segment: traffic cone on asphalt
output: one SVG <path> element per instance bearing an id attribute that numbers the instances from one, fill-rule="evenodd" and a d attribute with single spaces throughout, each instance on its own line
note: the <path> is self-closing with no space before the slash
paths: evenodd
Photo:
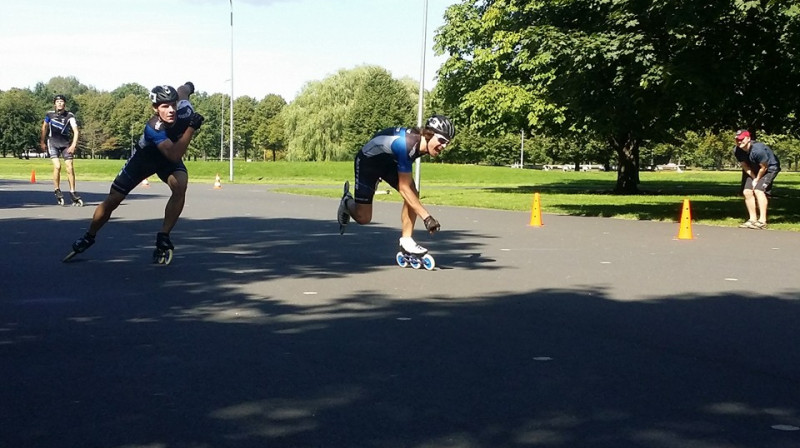
<path id="1" fill-rule="evenodd" d="M 36 183 L 35 168 L 33 171 L 32 169 L 30 181 L 32 183 Z"/>
<path id="2" fill-rule="evenodd" d="M 222 188 L 221 184 L 221 180 L 219 174 L 217 174 L 215 180 L 214 185 L 214 189 L 220 189 Z"/>
<path id="3" fill-rule="evenodd" d="M 150 186 L 150 184 L 147 178 L 145 178 L 141 183 L 140 185 L 145 188 L 149 188 Z"/>
<path id="4" fill-rule="evenodd" d="M 680 228 L 679 232 L 678 239 L 686 239 L 690 240 L 693 239 L 691 224 L 691 214 L 690 203 L 689 199 L 684 199 L 682 209 L 680 220 Z"/>
<path id="5" fill-rule="evenodd" d="M 534 194 L 530 224 L 528 225 L 535 227 L 539 227 L 543 226 L 541 214 L 540 201 L 540 196 L 538 192 Z"/>

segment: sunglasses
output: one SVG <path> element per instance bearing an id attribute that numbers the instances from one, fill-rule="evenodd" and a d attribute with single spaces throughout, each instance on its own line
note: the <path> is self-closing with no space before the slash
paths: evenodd
<path id="1" fill-rule="evenodd" d="M 436 136 L 437 141 L 442 145 L 446 145 L 449 144 L 449 140 L 445 138 L 440 136 Z"/>

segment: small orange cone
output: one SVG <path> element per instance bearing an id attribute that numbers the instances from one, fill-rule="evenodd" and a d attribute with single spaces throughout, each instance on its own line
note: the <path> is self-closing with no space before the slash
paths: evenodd
<path id="1" fill-rule="evenodd" d="M 530 226 L 539 227 L 543 226 L 542 221 L 540 205 L 540 196 L 538 192 L 534 194 L 530 224 Z"/>
<path id="2" fill-rule="evenodd" d="M 684 199 L 682 209 L 680 221 L 680 228 L 679 232 L 678 239 L 686 239 L 690 240 L 693 239 L 692 229 L 691 224 L 691 214 L 690 203 L 689 199 Z"/>
<path id="3" fill-rule="evenodd" d="M 220 189 L 222 188 L 221 184 L 221 180 L 219 174 L 217 174 L 216 177 L 214 184 L 214 189 Z"/>
<path id="4" fill-rule="evenodd" d="M 36 183 L 36 179 L 35 170 L 36 169 L 32 170 L 31 175 L 30 182 L 32 183 Z"/>
<path id="5" fill-rule="evenodd" d="M 145 188 L 149 188 L 150 186 L 150 184 L 147 178 L 145 178 L 141 183 L 140 185 Z"/>

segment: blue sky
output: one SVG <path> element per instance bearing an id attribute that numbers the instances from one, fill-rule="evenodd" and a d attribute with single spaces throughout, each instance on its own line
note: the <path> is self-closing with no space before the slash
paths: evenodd
<path id="1" fill-rule="evenodd" d="M 0 15 L 0 89 L 32 87 L 55 76 L 74 76 L 82 83 L 103 90 L 111 90 L 127 82 L 136 82 L 148 88 L 158 84 L 178 84 L 191 79 L 200 91 L 230 93 L 231 43 L 230 2 L 225 0 L 71 0 L 54 4 L 26 1 L 6 2 Z M 385 67 L 397 78 L 419 79 L 422 45 L 424 0 L 233 0 L 233 75 L 235 96 L 247 95 L 260 99 L 272 92 L 291 101 L 307 82 L 319 80 L 340 70 L 367 64 Z M 444 61 L 444 56 L 435 56 L 432 50 L 434 31 L 443 24 L 444 10 L 458 0 L 428 0 L 425 87 L 431 89 L 435 82 L 435 73 Z"/>

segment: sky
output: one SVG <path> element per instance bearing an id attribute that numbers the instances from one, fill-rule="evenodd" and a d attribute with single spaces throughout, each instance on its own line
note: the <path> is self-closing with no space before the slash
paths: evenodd
<path id="1" fill-rule="evenodd" d="M 0 89 L 31 88 L 56 76 L 75 77 L 84 85 L 110 91 L 126 83 L 138 83 L 148 88 L 163 84 L 176 85 L 192 80 L 198 91 L 231 93 L 231 66 L 234 97 L 246 95 L 259 100 L 268 94 L 278 94 L 290 103 L 308 82 L 318 81 L 341 70 L 364 65 L 378 65 L 390 71 L 395 78 L 420 79 L 425 0 L 71 0 L 56 6 L 34 1 L 5 2 L 0 17 Z M 434 87 L 436 72 L 447 57 L 434 55 L 433 40 L 436 29 L 443 25 L 445 9 L 459 0 L 428 0 L 427 25 L 425 33 L 425 89 Z M 231 60 L 231 40 L 233 44 L 233 64 Z M 233 28 L 231 24 L 231 3 L 233 12 Z"/>

